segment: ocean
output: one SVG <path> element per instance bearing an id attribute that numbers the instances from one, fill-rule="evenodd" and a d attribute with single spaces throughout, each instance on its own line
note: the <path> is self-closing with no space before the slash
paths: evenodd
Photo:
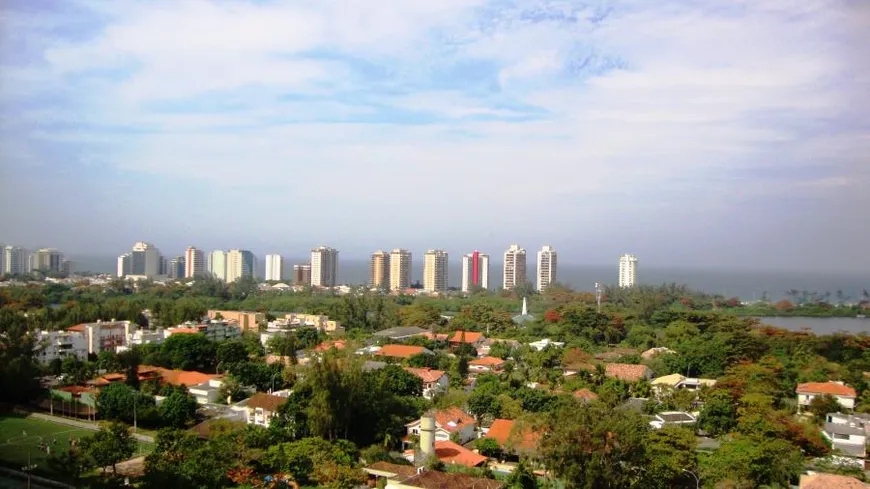
<path id="1" fill-rule="evenodd" d="M 823 293 L 831 292 L 832 301 L 839 289 L 851 300 L 858 300 L 863 289 L 870 290 L 870 271 L 862 273 L 838 273 L 720 269 L 645 268 L 641 262 L 637 273 L 638 283 L 656 285 L 672 282 L 710 293 L 739 298 L 745 301 L 758 300 L 766 292 L 771 300 L 778 300 L 785 297 L 785 291 L 792 289 Z M 556 281 L 577 290 L 593 291 L 596 281 L 614 285 L 617 281 L 617 266 L 581 265 L 559 263 Z M 369 278 L 369 262 L 361 260 L 346 260 L 340 258 L 338 269 L 339 282 L 350 284 L 368 283 Z M 117 258 L 109 256 L 71 256 L 76 270 L 100 273 L 115 273 Z M 450 260 L 448 275 L 450 286 L 457 287 L 461 286 L 461 263 L 457 256 Z M 502 279 L 501 263 L 491 262 L 489 283 L 491 290 L 500 287 Z M 415 257 L 412 267 L 412 281 L 422 281 L 422 258 Z M 305 258 L 292 259 L 285 256 L 284 269 L 285 277 L 290 278 L 293 264 L 307 262 Z M 258 276 L 264 277 L 264 259 L 258 256 Z M 528 280 L 534 280 L 534 260 L 529 260 Z"/>

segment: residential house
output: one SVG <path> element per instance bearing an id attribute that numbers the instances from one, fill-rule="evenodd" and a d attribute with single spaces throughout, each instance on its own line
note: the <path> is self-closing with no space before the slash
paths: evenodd
<path id="1" fill-rule="evenodd" d="M 716 379 L 691 378 L 683 376 L 679 374 L 672 374 L 653 379 L 651 382 L 652 389 L 658 394 L 665 388 L 675 389 L 683 389 L 696 391 L 703 387 L 713 387 L 716 383 Z"/>
<path id="2" fill-rule="evenodd" d="M 167 336 L 166 331 L 162 328 L 158 328 L 155 330 L 138 329 L 128 338 L 127 343 L 128 347 L 145 345 L 146 344 L 154 344 L 158 345 L 162 343 Z"/>
<path id="3" fill-rule="evenodd" d="M 406 367 L 405 370 L 421 379 L 423 388 L 422 394 L 424 398 L 431 400 L 439 393 L 446 392 L 449 387 L 449 380 L 447 375 L 444 371 L 427 368 L 416 368 Z"/>
<path id="4" fill-rule="evenodd" d="M 457 407 L 452 407 L 436 411 L 432 413 L 435 421 L 434 441 L 449 441 L 453 435 L 461 445 L 477 438 L 476 423 L 474 417 Z M 420 436 L 421 424 L 425 416 L 420 419 L 406 425 L 408 436 Z"/>
<path id="5" fill-rule="evenodd" d="M 528 344 L 529 346 L 537 351 L 541 351 L 546 348 L 551 346 L 556 348 L 560 348 L 564 347 L 564 342 L 559 342 L 553 341 L 548 338 L 547 338 L 534 342 Z"/>
<path id="6" fill-rule="evenodd" d="M 673 426 L 690 425 L 695 424 L 697 420 L 695 416 L 689 413 L 678 411 L 666 411 L 655 414 L 649 422 L 650 426 L 654 429 L 660 429 L 666 426 Z"/>
<path id="7" fill-rule="evenodd" d="M 76 332 L 82 334 L 86 341 L 89 354 L 98 354 L 103 351 L 117 352 L 118 347 L 126 347 L 128 338 L 130 338 L 137 328 L 136 324 L 129 321 L 115 321 L 114 319 L 110 321 L 103 321 L 99 320 L 93 323 L 87 323 L 79 324 L 66 329 L 70 332 Z"/>
<path id="8" fill-rule="evenodd" d="M 244 330 L 257 330 L 261 324 L 266 324 L 266 319 L 265 314 L 260 312 L 244 311 L 214 310 L 208 310 L 207 315 L 210 320 L 221 319 L 231 322 L 237 323 L 240 328 Z"/>
<path id="9" fill-rule="evenodd" d="M 487 356 L 489 357 L 477 358 L 468 362 L 468 370 L 472 373 L 489 373 L 491 372 L 496 373 L 502 371 L 506 362 L 506 361 L 500 358 Z"/>
<path id="10" fill-rule="evenodd" d="M 303 327 L 312 327 L 329 334 L 343 333 L 344 329 L 338 321 L 332 320 L 327 315 L 322 315 L 298 313 L 288 313 L 284 319 L 287 325 L 294 328 Z"/>
<path id="11" fill-rule="evenodd" d="M 542 435 L 528 427 L 518 426 L 514 420 L 502 419 L 496 419 L 489 428 L 486 433 L 482 438 L 487 438 L 495 440 L 504 451 L 518 455 L 525 455 L 535 451 Z"/>
<path id="12" fill-rule="evenodd" d="M 223 385 L 222 379 L 217 378 L 213 378 L 206 381 L 189 387 L 188 390 L 189 394 L 195 397 L 198 404 L 209 404 L 218 402 L 220 389 Z"/>
<path id="13" fill-rule="evenodd" d="M 517 340 L 507 339 L 503 339 L 485 338 L 477 348 L 478 356 L 489 356 L 492 346 L 499 343 L 507 344 L 510 348 L 514 349 L 518 348 L 521 344 Z"/>
<path id="14" fill-rule="evenodd" d="M 214 341 L 223 341 L 235 339 L 241 337 L 241 329 L 235 322 L 213 320 L 202 324 L 190 322 L 185 323 L 176 327 L 166 329 L 165 336 L 168 337 L 177 334 L 201 334 Z"/>
<path id="15" fill-rule="evenodd" d="M 450 334 L 448 341 L 451 347 L 454 347 L 464 343 L 466 344 L 470 344 L 476 348 L 481 345 L 486 338 L 485 338 L 483 334 L 479 332 L 475 332 L 458 330 Z"/>
<path id="16" fill-rule="evenodd" d="M 399 483 L 417 475 L 419 471 L 412 465 L 403 465 L 382 461 L 378 461 L 362 468 L 362 469 L 368 476 L 368 486 L 372 488 L 376 488 L 379 481 L 384 480 L 389 484 L 390 482 Z"/>
<path id="17" fill-rule="evenodd" d="M 427 333 L 427 330 L 414 326 L 410 326 L 408 327 L 396 327 L 383 330 L 374 333 L 373 336 L 377 338 L 386 338 L 394 340 L 402 340 L 421 335 Z"/>
<path id="18" fill-rule="evenodd" d="M 248 424 L 258 425 L 265 427 L 269 427 L 271 419 L 277 412 L 281 405 L 287 402 L 288 398 L 259 392 L 249 398 L 246 403 L 245 417 Z"/>
<path id="19" fill-rule="evenodd" d="M 341 350 L 345 349 L 346 345 L 346 340 L 332 340 L 328 341 L 325 341 L 321 343 L 314 347 L 312 351 L 315 353 L 323 353 L 329 351 L 333 349 L 337 350 Z"/>
<path id="20" fill-rule="evenodd" d="M 645 365 L 627 364 L 613 363 L 605 364 L 605 375 L 609 378 L 616 378 L 628 382 L 637 382 L 646 379 L 652 379 L 652 371 Z"/>
<path id="21" fill-rule="evenodd" d="M 828 413 L 821 432 L 831 443 L 834 450 L 839 452 L 843 462 L 863 469 L 867 455 L 867 439 L 870 432 L 870 415 L 850 415 L 839 413 Z"/>
<path id="22" fill-rule="evenodd" d="M 799 410 L 808 406 L 813 399 L 818 396 L 830 395 L 835 398 L 842 407 L 848 409 L 854 409 L 857 395 L 856 390 L 840 382 L 832 382 L 814 382 L 799 384 L 796 389 Z"/>
<path id="23" fill-rule="evenodd" d="M 383 345 L 378 352 L 374 354 L 377 356 L 401 359 L 408 359 L 415 355 L 422 354 L 434 355 L 434 352 L 421 346 L 394 344 L 390 344 L 386 345 Z"/>

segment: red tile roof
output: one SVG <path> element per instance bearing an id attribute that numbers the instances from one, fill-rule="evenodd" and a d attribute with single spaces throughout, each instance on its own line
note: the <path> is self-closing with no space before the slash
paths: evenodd
<path id="1" fill-rule="evenodd" d="M 468 362 L 468 365 L 475 366 L 499 367 L 505 363 L 505 360 L 496 357 L 486 356 L 487 357 L 479 358 L 475 359 Z"/>
<path id="2" fill-rule="evenodd" d="M 458 431 L 469 424 L 474 424 L 475 420 L 472 416 L 461 409 L 457 407 L 451 407 L 449 408 L 437 411 L 434 414 L 435 421 L 440 427 L 449 432 Z"/>
<path id="3" fill-rule="evenodd" d="M 585 400 L 586 402 L 590 402 L 599 398 L 599 396 L 587 388 L 583 388 L 574 392 L 574 398 Z"/>
<path id="4" fill-rule="evenodd" d="M 811 382 L 798 385 L 796 391 L 799 394 L 817 394 L 822 395 L 827 394 L 835 396 L 853 397 L 853 398 L 857 396 L 855 389 L 836 382 Z"/>
<path id="5" fill-rule="evenodd" d="M 415 368 L 407 367 L 403 369 L 415 375 L 421 379 L 425 383 L 430 383 L 437 382 L 446 372 L 439 370 L 435 370 L 428 368 Z"/>
<path id="6" fill-rule="evenodd" d="M 395 474 L 402 479 L 411 477 L 417 474 L 416 468 L 412 465 L 401 465 L 383 461 L 378 461 L 363 468 L 365 469 L 385 473 Z"/>
<path id="7" fill-rule="evenodd" d="M 474 332 L 458 330 L 452 334 L 449 340 L 452 343 L 462 343 L 462 342 L 471 344 L 475 343 L 479 341 L 483 338 L 483 334 L 479 332 Z M 464 333 L 464 339 L 462 338 Z"/>
<path id="8" fill-rule="evenodd" d="M 173 328 L 168 328 L 167 331 L 171 334 L 199 334 L 200 332 L 199 328 L 189 327 L 177 327 Z"/>
<path id="9" fill-rule="evenodd" d="M 644 365 L 610 363 L 605 365 L 606 376 L 616 378 L 630 382 L 635 382 L 648 377 L 652 371 L 648 367 Z"/>
<path id="10" fill-rule="evenodd" d="M 415 355 L 423 353 L 426 351 L 424 347 L 418 346 L 394 344 L 384 345 L 376 354 L 378 356 L 385 356 L 397 358 L 409 358 Z"/>
<path id="11" fill-rule="evenodd" d="M 870 488 L 870 484 L 866 484 L 855 478 L 849 476 L 819 473 L 811 475 L 802 475 L 800 479 L 799 489 L 865 489 Z"/>
<path id="12" fill-rule="evenodd" d="M 85 328 L 85 324 L 78 324 L 67 328 L 67 331 L 80 332 L 84 332 Z"/>
<path id="13" fill-rule="evenodd" d="M 145 373 L 155 373 L 160 376 L 162 382 L 174 385 L 180 385 L 191 386 L 207 382 L 212 379 L 219 378 L 219 375 L 209 374 L 193 371 L 173 370 L 157 367 L 143 365 L 139 367 L 140 378 Z"/>
<path id="14" fill-rule="evenodd" d="M 487 460 L 487 458 L 449 440 L 444 440 L 434 442 L 436 455 L 442 463 L 449 464 L 458 464 L 470 467 L 475 467 L 484 464 Z"/>
<path id="15" fill-rule="evenodd" d="M 331 341 L 325 341 L 317 345 L 313 350 L 315 352 L 323 352 L 327 351 L 331 349 L 342 350 L 346 347 L 346 340 L 333 340 Z"/>
<path id="16" fill-rule="evenodd" d="M 475 477 L 459 473 L 451 473 L 435 471 L 425 471 L 402 482 L 402 485 L 426 489 L 502 489 L 505 483 L 495 480 Z"/>
<path id="17" fill-rule="evenodd" d="M 280 406 L 287 402 L 288 399 L 283 397 L 271 395 L 266 393 L 258 392 L 249 398 L 246 404 L 247 408 L 260 408 L 265 411 L 276 412 Z"/>
<path id="18" fill-rule="evenodd" d="M 540 434 L 533 431 L 527 428 L 522 431 L 522 434 L 515 431 L 516 422 L 512 420 L 502 419 L 496 419 L 490 427 L 484 438 L 490 438 L 498 442 L 502 447 L 509 446 L 517 449 L 528 450 L 536 449 Z"/>

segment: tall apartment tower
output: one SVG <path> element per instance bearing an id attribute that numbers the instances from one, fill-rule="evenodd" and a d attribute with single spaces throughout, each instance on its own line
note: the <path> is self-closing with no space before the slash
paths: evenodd
<path id="1" fill-rule="evenodd" d="M 484 289 L 488 289 L 489 260 L 489 256 L 476 250 L 475 251 L 462 257 L 462 292 L 469 292 L 474 288 L 478 287 Z"/>
<path id="2" fill-rule="evenodd" d="M 5 275 L 18 275 L 27 273 L 27 254 L 23 248 L 16 246 L 5 246 L 2 251 L 2 264 L 0 264 L 0 270 Z"/>
<path id="3" fill-rule="evenodd" d="M 311 264 L 293 264 L 293 280 L 295 285 L 311 285 Z"/>
<path id="4" fill-rule="evenodd" d="M 448 253 L 443 250 L 437 250 L 429 249 L 424 255 L 423 287 L 425 291 L 442 293 L 447 291 L 448 287 Z"/>
<path id="5" fill-rule="evenodd" d="M 412 255 L 410 251 L 403 249 L 393 249 L 390 254 L 390 265 L 389 282 L 391 290 L 404 290 L 411 286 L 411 271 Z"/>
<path id="6" fill-rule="evenodd" d="M 226 253 L 226 282 L 233 282 L 244 277 L 253 277 L 256 264 L 254 254 L 248 250 L 233 249 Z"/>
<path id="7" fill-rule="evenodd" d="M 31 271 L 39 271 L 47 273 L 61 273 L 62 271 L 63 254 L 54 249 L 48 248 L 43 248 L 36 251 L 32 256 L 33 262 L 32 261 Z"/>
<path id="8" fill-rule="evenodd" d="M 636 285 L 636 273 L 638 260 L 637 257 L 631 254 L 623 254 L 619 260 L 619 281 L 618 283 L 620 287 L 631 287 Z"/>
<path id="9" fill-rule="evenodd" d="M 283 256 L 276 254 L 268 254 L 266 258 L 265 280 L 270 281 L 279 281 L 283 280 Z"/>
<path id="10" fill-rule="evenodd" d="M 185 256 L 178 256 L 170 259 L 168 266 L 167 274 L 169 278 L 176 279 L 185 277 L 186 269 L 186 260 Z"/>
<path id="11" fill-rule="evenodd" d="M 543 292 L 550 284 L 556 282 L 557 258 L 557 253 L 551 246 L 544 246 L 537 254 L 537 274 L 536 287 L 539 292 Z"/>
<path id="12" fill-rule="evenodd" d="M 122 255 L 118 257 L 118 268 L 117 273 L 120 278 L 129 275 L 152 277 L 159 275 L 164 271 L 163 260 L 159 250 L 152 244 L 145 242 L 138 242 L 134 244 L 131 252 Z"/>
<path id="13" fill-rule="evenodd" d="M 518 285 L 524 284 L 526 280 L 526 250 L 520 247 L 516 244 L 512 244 L 504 254 L 503 271 L 503 287 L 506 291 L 512 289 Z"/>
<path id="14" fill-rule="evenodd" d="M 311 285 L 317 287 L 334 287 L 337 282 L 337 273 L 338 251 L 333 248 L 322 246 L 311 250 Z"/>
<path id="15" fill-rule="evenodd" d="M 227 253 L 222 250 L 215 250 L 208 254 L 207 265 L 207 272 L 213 277 L 222 281 L 227 281 Z"/>
<path id="16" fill-rule="evenodd" d="M 184 264 L 185 262 L 184 277 L 187 278 L 191 278 L 202 275 L 206 270 L 205 256 L 203 251 L 191 246 L 187 248 L 184 257 L 185 257 Z"/>
<path id="17" fill-rule="evenodd" d="M 388 289 L 390 285 L 390 255 L 387 251 L 379 250 L 371 254 L 370 269 L 370 288 L 384 289 Z"/>

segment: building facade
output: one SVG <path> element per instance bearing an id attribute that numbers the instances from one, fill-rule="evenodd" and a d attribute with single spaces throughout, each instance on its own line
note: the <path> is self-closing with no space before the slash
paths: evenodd
<path id="1" fill-rule="evenodd" d="M 618 285 L 621 287 L 631 287 L 636 285 L 636 273 L 638 260 L 637 257 L 631 254 L 625 254 L 620 257 L 619 262 L 619 276 Z"/>
<path id="2" fill-rule="evenodd" d="M 27 273 L 27 253 L 23 248 L 16 246 L 6 246 L 3 248 L 2 265 L 2 271 L 4 275 L 21 275 Z"/>
<path id="3" fill-rule="evenodd" d="M 293 269 L 293 281 L 295 285 L 311 285 L 311 264 L 294 264 Z"/>
<path id="4" fill-rule="evenodd" d="M 526 279 L 526 250 L 520 247 L 516 244 L 512 244 L 504 254 L 503 271 L 503 289 L 510 290 L 517 286 L 525 283 Z"/>
<path id="5" fill-rule="evenodd" d="M 149 278 L 159 276 L 165 271 L 162 265 L 164 260 L 159 251 L 153 244 L 145 242 L 137 242 L 130 253 L 119 256 L 118 261 L 118 277 L 124 277 L 130 275 Z"/>
<path id="6" fill-rule="evenodd" d="M 32 256 L 33 262 L 31 268 L 32 271 L 39 271 L 45 273 L 62 273 L 63 269 L 62 265 L 63 261 L 63 254 L 54 249 L 47 248 L 43 248 L 36 251 Z"/>
<path id="7" fill-rule="evenodd" d="M 207 267 L 207 272 L 213 277 L 223 281 L 227 281 L 227 253 L 222 250 L 215 250 L 208 254 Z"/>
<path id="8" fill-rule="evenodd" d="M 384 289 L 388 289 L 390 284 L 390 254 L 383 250 L 379 250 L 371 254 L 370 263 L 370 279 L 369 284 L 370 288 Z"/>
<path id="9" fill-rule="evenodd" d="M 56 359 L 63 359 L 69 357 L 74 357 L 83 361 L 87 359 L 88 351 L 88 344 L 83 333 L 75 331 L 38 331 L 37 345 L 41 348 L 37 357 L 41 363 L 48 363 Z"/>
<path id="10" fill-rule="evenodd" d="M 320 246 L 311 250 L 311 285 L 317 287 L 334 287 L 337 283 L 337 272 L 338 252 L 336 249 L 324 246 Z"/>
<path id="11" fill-rule="evenodd" d="M 184 278 L 186 269 L 185 262 L 186 261 L 184 256 L 178 256 L 173 258 L 172 258 L 167 266 L 167 274 L 169 278 L 176 279 Z"/>
<path id="12" fill-rule="evenodd" d="M 185 265 L 184 278 L 191 278 L 201 276 L 206 270 L 205 256 L 203 251 L 193 247 L 188 247 L 185 253 Z"/>
<path id="13" fill-rule="evenodd" d="M 232 282 L 247 277 L 253 277 L 256 263 L 253 253 L 248 250 L 234 249 L 227 252 L 226 259 L 226 282 Z"/>
<path id="14" fill-rule="evenodd" d="M 557 253 L 551 246 L 545 246 L 537 253 L 537 274 L 536 287 L 539 292 L 543 292 L 550 284 L 556 282 L 557 258 Z"/>
<path id="15" fill-rule="evenodd" d="M 488 289 L 489 260 L 489 256 L 476 250 L 475 251 L 462 257 L 462 279 L 461 290 L 464 292 L 470 292 L 475 288 Z"/>
<path id="16" fill-rule="evenodd" d="M 404 290 L 410 287 L 411 283 L 411 271 L 412 255 L 410 251 L 403 249 L 393 249 L 390 254 L 390 259 L 389 282 L 391 290 Z"/>
<path id="17" fill-rule="evenodd" d="M 276 254 L 266 255 L 265 270 L 265 280 L 270 281 L 279 281 L 283 280 L 283 256 Z"/>
<path id="18" fill-rule="evenodd" d="M 424 291 L 441 293 L 446 292 L 448 288 L 448 253 L 443 250 L 437 250 L 429 249 L 424 255 L 423 285 Z"/>

